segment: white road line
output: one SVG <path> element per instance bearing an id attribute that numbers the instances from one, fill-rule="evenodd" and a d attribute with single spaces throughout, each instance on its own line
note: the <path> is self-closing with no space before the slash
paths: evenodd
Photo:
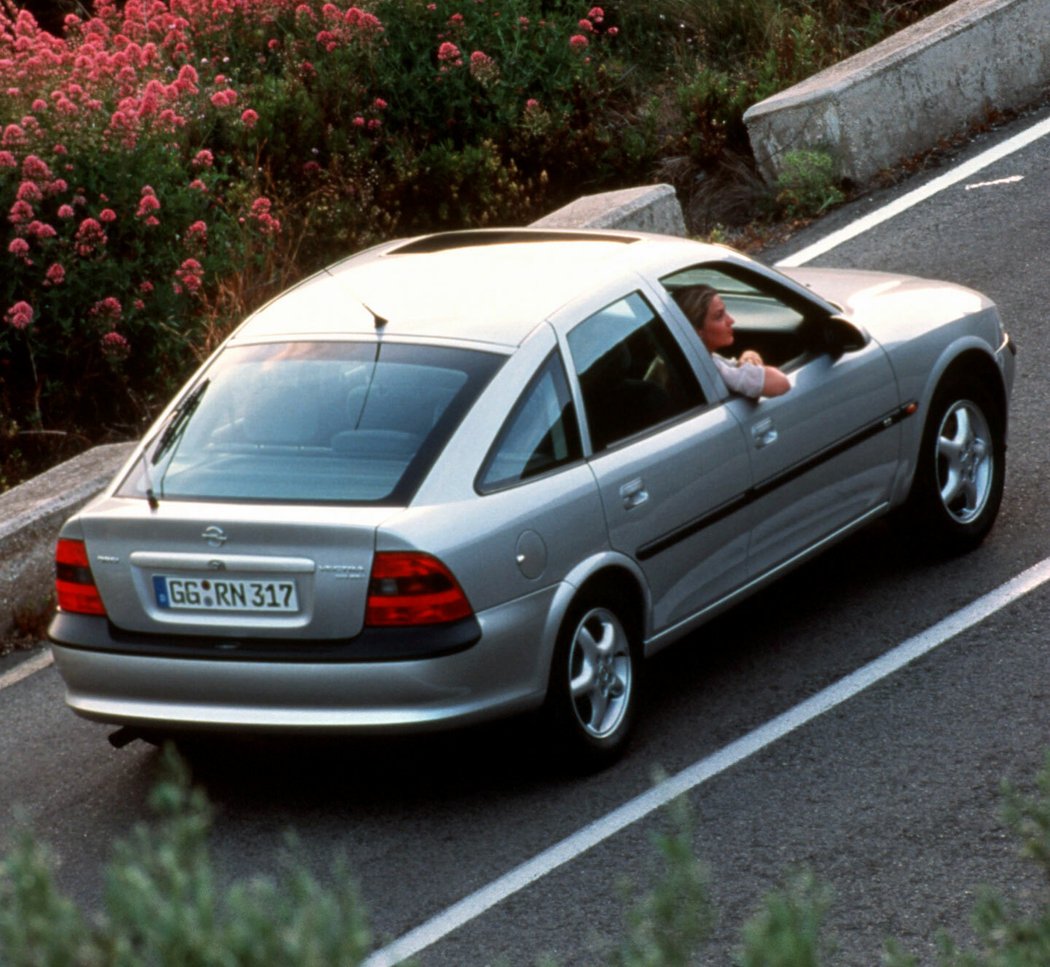
<path id="1" fill-rule="evenodd" d="M 1050 580 L 1050 557 L 1004 584 L 767 723 L 666 780 L 546 850 L 377 951 L 364 961 L 363 967 L 391 967 L 415 955 L 504 900 L 646 816 L 848 700 L 1029 593 Z"/>
<path id="2" fill-rule="evenodd" d="M 0 691 L 5 689 L 44 669 L 53 663 L 53 657 L 49 647 L 43 653 L 23 661 L 7 672 L 0 676 Z"/>
<path id="3" fill-rule="evenodd" d="M 786 267 L 800 266 L 810 261 L 918 204 L 940 191 L 970 177 L 987 166 L 1019 150 L 1050 133 L 1050 117 L 993 147 L 925 185 L 904 195 L 880 209 L 827 236 L 820 241 L 780 261 L 778 265 Z"/>

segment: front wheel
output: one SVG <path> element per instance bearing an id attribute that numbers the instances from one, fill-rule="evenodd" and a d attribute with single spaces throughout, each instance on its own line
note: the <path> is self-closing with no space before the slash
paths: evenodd
<path id="1" fill-rule="evenodd" d="M 640 681 L 640 671 L 636 648 L 624 623 L 614 609 L 600 600 L 583 599 L 572 608 L 564 621 L 555 652 L 548 695 L 547 714 L 559 751 L 575 764 L 587 767 L 602 767 L 617 758 L 626 745 L 636 712 Z"/>
<path id="2" fill-rule="evenodd" d="M 950 385 L 936 393 L 924 433 L 910 501 L 913 519 L 923 535 L 931 540 L 938 549 L 952 553 L 962 553 L 977 547 L 993 526 L 1001 502 L 1005 477 L 1005 444 L 1004 421 L 987 393 L 979 388 Z"/>

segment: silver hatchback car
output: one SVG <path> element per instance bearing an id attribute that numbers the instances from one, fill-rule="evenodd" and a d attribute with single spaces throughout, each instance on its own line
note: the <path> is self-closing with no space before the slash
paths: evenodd
<path id="1" fill-rule="evenodd" d="M 1001 500 L 1014 351 L 992 302 L 968 288 L 900 276 L 820 269 L 777 272 L 726 248 L 646 234 L 496 230 L 449 233 L 391 242 L 347 258 L 276 298 L 241 324 L 168 407 L 108 489 L 62 527 L 56 554 L 58 605 L 49 635 L 73 711 L 148 736 L 189 729 L 355 732 L 438 729 L 539 708 L 563 749 L 596 764 L 621 751 L 638 708 L 641 661 L 781 574 L 891 509 L 946 550 L 966 551 L 990 531 Z M 753 347 L 788 375 L 790 392 L 761 401 L 732 395 L 672 295 L 681 287 L 714 286 L 736 320 L 736 351 Z"/>

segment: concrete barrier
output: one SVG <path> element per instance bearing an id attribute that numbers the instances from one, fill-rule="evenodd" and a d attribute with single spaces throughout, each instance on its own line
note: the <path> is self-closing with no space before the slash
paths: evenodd
<path id="1" fill-rule="evenodd" d="M 881 170 L 937 145 L 940 140 L 960 133 L 992 111 L 1022 108 L 1044 96 L 1050 83 L 1050 0 L 960 0 L 876 45 L 752 107 L 743 115 L 759 168 L 766 180 L 775 181 L 789 152 L 799 149 L 825 149 L 835 158 L 840 176 L 862 185 Z"/>
<path id="2" fill-rule="evenodd" d="M 23 616 L 37 615 L 49 605 L 54 579 L 53 557 L 57 533 L 63 521 L 104 488 L 131 452 L 133 444 L 113 444 L 94 448 L 0 495 L 0 633 L 7 634 Z"/>
<path id="3" fill-rule="evenodd" d="M 622 229 L 680 236 L 685 236 L 687 232 L 682 210 L 673 187 L 667 184 L 657 184 L 591 195 L 582 197 L 533 223 L 531 227 L 550 228 Z"/>

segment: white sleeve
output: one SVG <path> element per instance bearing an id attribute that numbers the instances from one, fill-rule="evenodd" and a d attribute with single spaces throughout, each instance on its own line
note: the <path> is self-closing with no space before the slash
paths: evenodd
<path id="1" fill-rule="evenodd" d="M 765 379 L 765 370 L 763 366 L 750 363 L 741 364 L 734 360 L 728 360 L 717 354 L 712 354 L 712 358 L 719 372 L 730 391 L 738 394 L 757 399 L 762 395 Z"/>

